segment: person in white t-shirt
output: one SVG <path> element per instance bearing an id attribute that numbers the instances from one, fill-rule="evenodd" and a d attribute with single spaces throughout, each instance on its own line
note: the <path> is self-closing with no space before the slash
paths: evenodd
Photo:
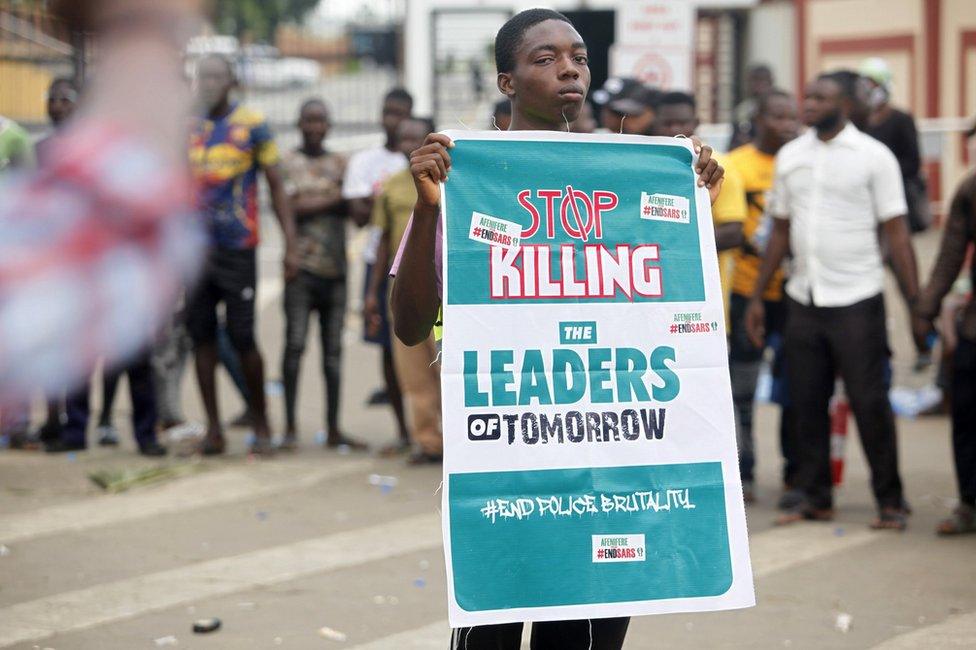
<path id="1" fill-rule="evenodd" d="M 805 497 L 796 509 L 783 516 L 778 523 L 807 520 L 831 520 L 833 514 L 828 406 L 837 374 L 843 379 L 871 471 L 872 487 L 879 511 L 873 528 L 904 530 L 909 515 L 898 467 L 895 421 L 888 397 L 890 366 L 883 288 L 884 275 L 879 234 L 884 240 L 901 291 L 910 306 L 917 299 L 918 285 L 916 262 L 905 217 L 907 209 L 899 166 L 893 154 L 881 143 L 856 128 L 850 118 L 862 89 L 857 74 L 842 71 L 820 76 L 806 88 L 802 117 L 811 130 L 782 147 L 776 157 L 773 193 L 766 207 L 774 218 L 774 227 L 746 315 L 747 330 L 755 345 L 762 345 L 764 314 L 762 295 L 789 250 L 794 258 L 786 289 L 789 314 L 785 334 L 790 396 L 796 419 L 797 469 L 796 482 Z"/>
<path id="2" fill-rule="evenodd" d="M 382 126 L 386 136 L 385 145 L 356 153 L 350 160 L 344 177 L 342 195 L 349 203 L 350 214 L 354 222 L 362 228 L 370 223 L 373 202 L 388 177 L 406 167 L 408 162 L 396 145 L 396 132 L 401 122 L 412 115 L 413 97 L 403 88 L 394 88 L 388 92 L 384 98 L 382 109 Z M 405 452 L 410 449 L 410 440 L 405 418 L 402 392 L 395 372 L 390 331 L 385 301 L 381 301 L 379 327 L 366 322 L 364 340 L 382 346 L 382 369 L 386 386 L 373 394 L 369 400 L 369 404 L 380 404 L 388 401 L 393 409 L 398 429 L 398 442 L 390 449 Z M 371 229 L 363 257 L 366 264 L 364 287 L 369 287 L 381 233 L 376 229 Z M 386 295 L 386 277 L 388 269 L 376 270 L 383 275 L 382 295 Z"/>

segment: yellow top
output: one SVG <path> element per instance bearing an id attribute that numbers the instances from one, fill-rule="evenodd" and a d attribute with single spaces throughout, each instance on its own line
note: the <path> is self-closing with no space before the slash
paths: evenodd
<path id="1" fill-rule="evenodd" d="M 713 225 L 717 227 L 728 223 L 743 222 L 747 221 L 747 210 L 745 192 L 742 178 L 729 158 L 714 153 L 714 157 L 725 169 L 725 179 L 717 199 L 712 206 Z M 734 250 L 729 250 L 719 253 L 718 259 L 723 299 L 727 313 L 732 281 L 732 269 L 734 262 Z"/>
<path id="2" fill-rule="evenodd" d="M 745 193 L 749 208 L 748 217 L 744 226 L 744 234 L 747 241 L 751 240 L 762 223 L 767 197 L 773 186 L 775 157 L 759 150 L 752 144 L 746 144 L 728 154 L 728 159 L 737 169 L 743 181 Z M 759 272 L 761 258 L 752 252 L 740 248 L 735 253 L 735 267 L 732 282 L 732 292 L 748 297 L 752 295 Z M 778 301 L 782 299 L 783 271 L 778 269 L 763 295 L 764 300 Z"/>

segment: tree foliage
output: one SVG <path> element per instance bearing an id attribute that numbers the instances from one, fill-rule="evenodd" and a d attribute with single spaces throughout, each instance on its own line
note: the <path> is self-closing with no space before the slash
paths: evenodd
<path id="1" fill-rule="evenodd" d="M 300 22 L 319 4 L 319 0 L 218 0 L 214 3 L 215 9 L 215 23 L 220 31 L 240 36 L 247 35 L 257 40 L 272 40 L 278 25 L 287 22 Z"/>

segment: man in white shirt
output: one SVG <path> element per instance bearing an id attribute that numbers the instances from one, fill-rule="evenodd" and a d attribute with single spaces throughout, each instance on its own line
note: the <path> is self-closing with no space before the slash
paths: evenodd
<path id="1" fill-rule="evenodd" d="M 880 512 L 872 527 L 904 530 L 908 517 L 898 469 L 895 422 L 888 398 L 889 358 L 883 290 L 884 273 L 878 230 L 885 239 L 892 267 L 904 297 L 911 305 L 918 294 L 917 268 L 904 215 L 908 212 L 897 161 L 884 145 L 858 130 L 848 119 L 858 91 L 857 79 L 846 73 L 823 74 L 807 87 L 803 107 L 803 120 L 811 129 L 782 148 L 776 157 L 775 182 L 768 209 L 776 219 L 747 315 L 747 328 L 755 344 L 764 338 L 762 293 L 790 250 L 794 260 L 786 289 L 789 314 L 785 337 L 791 399 L 795 410 L 798 459 L 797 487 L 804 492 L 804 503 L 780 519 L 779 524 L 807 519 L 826 520 L 833 518 L 828 405 L 838 373 L 845 383 L 872 476 L 872 487 Z"/>
<path id="2" fill-rule="evenodd" d="M 350 216 L 359 227 L 367 226 L 371 220 L 373 203 L 388 178 L 407 166 L 407 161 L 397 146 L 396 135 L 400 123 L 412 115 L 413 97 L 403 88 L 394 88 L 385 95 L 382 107 L 382 126 L 387 139 L 384 145 L 362 151 L 351 157 L 343 181 L 342 197 L 349 202 Z M 388 449 L 396 451 L 407 451 L 410 447 L 402 394 L 394 365 L 391 334 L 387 316 L 386 301 L 381 301 L 380 322 L 379 327 L 372 327 L 367 322 L 364 340 L 382 346 L 382 368 L 386 389 L 379 391 L 368 400 L 371 405 L 388 401 L 393 409 L 398 429 L 398 442 Z M 371 228 L 363 256 L 366 265 L 364 287 L 369 287 L 381 234 L 378 229 Z M 389 269 L 382 269 L 381 295 L 386 295 L 386 277 Z"/>

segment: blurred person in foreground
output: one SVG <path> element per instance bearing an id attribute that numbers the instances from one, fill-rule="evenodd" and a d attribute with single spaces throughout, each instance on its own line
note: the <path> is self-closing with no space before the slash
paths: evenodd
<path id="1" fill-rule="evenodd" d="M 38 171 L 5 182 L 0 210 L 0 359 L 0 403 L 24 398 L 40 387 L 51 396 L 84 380 L 102 357 L 110 366 L 125 362 L 142 350 L 171 310 L 181 286 L 192 279 L 198 269 L 202 240 L 191 213 L 185 158 L 185 118 L 189 103 L 181 66 L 183 46 L 199 25 L 198 3 L 188 0 L 160 3 L 149 0 L 96 0 L 89 2 L 60 2 L 53 5 L 72 28 L 91 33 L 99 51 L 98 74 L 74 120 L 50 144 L 50 154 Z"/>
<path id="2" fill-rule="evenodd" d="M 959 497 L 959 504 L 950 516 L 938 524 L 937 533 L 941 535 L 953 535 L 976 532 L 976 304 L 969 295 L 959 319 L 949 381 L 953 452 Z M 939 314 L 943 300 L 949 293 L 966 264 L 968 250 L 976 241 L 976 174 L 971 171 L 958 187 L 952 201 L 939 252 L 928 283 L 921 292 L 914 309 L 913 331 L 916 339 L 927 340 L 934 334 L 933 322 Z M 970 263 L 969 277 L 972 283 L 974 268 Z M 944 323 L 943 327 L 956 327 L 956 322 Z M 952 333 L 943 332 L 943 339 L 952 338 Z"/>
<path id="3" fill-rule="evenodd" d="M 273 209 L 284 234 L 284 276 L 286 282 L 294 281 L 298 271 L 294 219 L 281 174 L 279 153 L 267 123 L 260 113 L 232 101 L 231 94 L 236 85 L 236 74 L 230 61 L 218 55 L 207 55 L 198 62 L 196 80 L 200 115 L 195 121 L 190 137 L 190 161 L 197 187 L 197 205 L 211 240 L 203 276 L 189 296 L 187 311 L 187 326 L 195 347 L 196 373 L 207 417 L 207 431 L 199 450 L 206 456 L 225 452 L 225 439 L 219 414 L 215 375 L 218 358 L 218 304 L 225 305 L 225 324 L 230 340 L 240 359 L 248 389 L 249 407 L 255 434 L 251 452 L 260 455 L 270 455 L 273 450 L 266 408 L 263 359 L 255 340 L 255 305 L 257 274 L 256 248 L 259 241 L 258 175 L 262 172 L 268 183 Z"/>
<path id="4" fill-rule="evenodd" d="M 342 195 L 342 186 L 347 160 L 341 155 L 328 151 L 323 144 L 330 130 L 330 117 L 326 104 L 321 99 L 310 99 L 301 106 L 298 124 L 303 144 L 285 156 L 283 165 L 287 190 L 296 219 L 299 274 L 285 287 L 284 308 L 286 317 L 284 354 L 282 364 L 286 412 L 286 430 L 279 447 L 288 450 L 296 449 L 298 441 L 297 405 L 301 358 L 304 354 L 311 313 L 318 312 L 322 352 L 322 370 L 325 382 L 326 437 L 325 444 L 328 448 L 346 447 L 361 451 L 367 446 L 345 436 L 339 427 L 342 341 L 347 299 L 347 272 L 346 229 L 348 218 L 348 206 Z"/>
<path id="5" fill-rule="evenodd" d="M 883 143 L 892 151 L 899 163 L 908 206 L 908 222 L 912 233 L 922 232 L 930 226 L 931 220 L 926 183 L 921 174 L 921 158 L 917 128 L 913 115 L 891 106 L 892 74 L 885 61 L 879 58 L 869 58 L 862 63 L 860 72 L 867 85 L 871 110 L 868 120 L 867 133 Z"/>
<path id="6" fill-rule="evenodd" d="M 734 119 L 732 136 L 728 148 L 733 149 L 743 145 L 754 139 L 756 127 L 756 119 L 761 99 L 775 87 L 774 78 L 771 68 L 764 64 L 757 64 L 749 67 L 746 76 L 746 97 L 734 107 L 733 115 Z"/>
<path id="7" fill-rule="evenodd" d="M 712 214 L 723 299 L 728 315 L 734 250 L 744 242 L 743 232 L 748 210 L 742 179 L 733 165 L 729 164 L 723 157 L 715 155 L 716 160 L 725 168 L 725 179 L 718 197 L 712 207 Z M 692 137 L 699 126 L 695 98 L 688 93 L 673 91 L 659 96 L 656 105 L 656 116 L 651 131 L 652 135 L 668 137 Z"/>
<path id="8" fill-rule="evenodd" d="M 31 144 L 30 136 L 18 123 L 0 115 L 0 179 L 14 171 L 28 169 L 33 166 L 35 158 L 35 149 Z M 12 449 L 22 449 L 37 450 L 39 435 L 30 435 L 30 399 L 20 401 L 12 401 L 6 404 L 0 404 L 0 439 Z"/>
<path id="9" fill-rule="evenodd" d="M 593 93 L 594 102 L 599 108 L 599 126 L 607 132 L 634 135 L 650 135 L 655 118 L 655 104 L 661 93 L 631 77 L 612 77 L 606 81 L 602 88 Z M 585 115 L 581 111 L 581 118 L 585 119 Z"/>
<path id="10" fill-rule="evenodd" d="M 498 88 L 512 100 L 513 120 L 510 131 L 537 130 L 564 131 L 579 115 L 589 87 L 590 75 L 587 50 L 582 38 L 564 15 L 548 9 L 530 9 L 515 15 L 499 30 L 495 45 Z M 451 167 L 450 149 L 454 143 L 444 134 L 430 134 L 423 146 L 412 153 L 410 163 L 418 198 L 390 273 L 395 279 L 392 301 L 396 334 L 405 345 L 418 345 L 429 338 L 440 313 L 442 290 L 442 254 L 444 243 L 440 214 L 442 182 L 447 182 Z M 531 647 L 535 650 L 619 650 L 623 645 L 629 623 L 629 616 L 603 619 L 539 622 L 532 624 Z M 452 647 L 463 647 L 469 650 L 516 650 L 521 647 L 522 622 L 455 629 Z M 708 187 L 713 203 L 721 186 L 723 170 L 711 156 L 711 149 L 695 139 L 694 146 L 699 155 L 695 168 L 700 186 Z"/>
<path id="11" fill-rule="evenodd" d="M 748 216 L 743 227 L 744 243 L 735 251 L 730 306 L 730 368 L 736 417 L 739 464 L 746 503 L 755 501 L 753 419 L 755 395 L 765 348 L 753 346 L 745 327 L 745 313 L 748 302 L 754 291 L 762 256 L 772 223 L 766 209 L 767 197 L 773 186 L 775 156 L 782 147 L 797 136 L 799 129 L 796 103 L 792 96 L 782 90 L 772 90 L 759 100 L 754 121 L 755 128 L 752 142 L 732 150 L 726 157 L 742 178 L 748 209 Z M 766 317 L 766 343 L 777 355 L 773 365 L 774 385 L 778 387 L 782 382 L 783 361 L 781 353 L 782 335 L 787 316 L 783 295 L 784 274 L 778 269 L 763 295 Z M 783 505 L 792 505 L 790 495 L 796 470 L 795 443 L 792 436 L 793 415 L 786 399 L 780 418 L 780 445 L 784 460 L 783 475 L 785 489 Z"/>
<path id="12" fill-rule="evenodd" d="M 875 529 L 905 530 L 909 513 L 898 467 L 896 426 L 888 396 L 890 357 L 883 291 L 884 277 L 880 239 L 884 238 L 900 289 L 911 306 L 918 298 L 918 279 L 915 258 L 904 216 L 907 209 L 897 161 L 885 146 L 856 128 L 849 118 L 858 93 L 856 77 L 845 73 L 822 74 L 807 86 L 803 103 L 803 121 L 811 129 L 782 148 L 776 156 L 774 188 L 768 208 L 775 221 L 746 314 L 746 327 L 755 346 L 764 346 L 765 320 L 764 294 L 788 252 L 793 251 L 793 266 L 786 288 L 789 317 L 785 334 L 790 399 L 795 412 L 797 451 L 796 487 L 803 491 L 803 500 L 776 521 L 782 525 L 804 520 L 829 521 L 834 517 L 830 460 L 829 402 L 838 373 L 844 382 L 868 463 L 879 516 L 870 524 Z"/>
<path id="13" fill-rule="evenodd" d="M 416 346 L 406 346 L 398 337 L 393 338 L 394 359 L 411 418 L 410 427 L 412 450 L 408 462 L 412 464 L 440 463 L 443 455 L 443 440 L 441 426 L 441 402 L 439 369 L 436 363 L 438 354 L 437 344 L 432 335 Z M 370 277 L 364 308 L 364 317 L 368 326 L 377 329 L 381 326 L 379 312 L 381 303 L 389 300 L 387 293 L 380 290 L 385 286 L 393 255 L 399 248 L 417 200 L 417 192 L 411 171 L 408 167 L 388 178 L 375 202 L 373 210 L 373 224 L 382 234 L 377 252 L 377 260 Z M 399 149 L 407 161 L 412 152 L 423 146 L 426 137 L 435 130 L 431 119 L 409 118 L 398 125 L 397 140 Z"/>
<path id="14" fill-rule="evenodd" d="M 370 223 L 374 201 L 386 180 L 393 174 L 407 167 L 407 161 L 396 145 L 396 132 L 401 122 L 411 116 L 413 108 L 413 97 L 403 88 L 394 88 L 384 96 L 381 112 L 382 126 L 385 137 L 384 144 L 359 152 L 351 157 L 344 177 L 342 196 L 348 201 L 353 222 L 364 228 Z M 368 330 L 364 332 L 364 341 L 381 346 L 381 366 L 385 387 L 371 395 L 368 402 L 371 406 L 388 402 L 393 410 L 401 448 L 406 448 L 410 439 L 405 416 L 402 393 L 393 358 L 392 342 L 385 301 L 379 304 L 380 327 L 371 334 Z M 380 234 L 376 228 L 370 228 L 363 256 L 365 264 L 365 292 L 375 263 Z M 384 272 L 381 294 L 386 293 Z"/>

